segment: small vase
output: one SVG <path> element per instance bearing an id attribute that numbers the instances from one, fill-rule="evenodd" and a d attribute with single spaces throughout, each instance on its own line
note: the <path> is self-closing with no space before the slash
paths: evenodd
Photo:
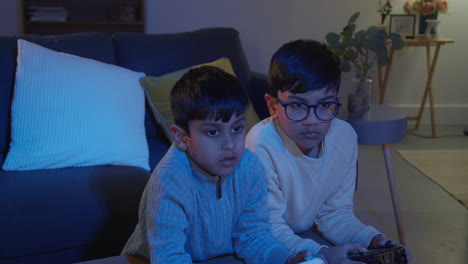
<path id="1" fill-rule="evenodd" d="M 363 94 L 354 93 L 348 95 L 348 113 L 350 117 L 358 117 L 362 115 L 365 111 L 366 104 L 365 103 L 365 95 Z"/>
<path id="2" fill-rule="evenodd" d="M 435 39 L 439 37 L 439 33 L 438 26 L 440 22 L 439 20 L 431 19 L 426 19 L 427 26 L 424 34 L 425 38 L 433 38 Z"/>
<path id="3" fill-rule="evenodd" d="M 364 110 L 367 111 L 369 110 L 371 103 L 372 80 L 372 78 L 368 76 L 356 76 L 352 79 L 355 85 L 355 90 L 357 94 L 362 94 L 364 97 Z"/>
<path id="4" fill-rule="evenodd" d="M 428 15 L 420 15 L 419 18 L 419 34 L 425 34 L 426 28 L 427 28 L 427 24 L 426 20 L 430 19 L 437 20 L 438 16 L 438 12 L 437 11 L 433 13 Z M 435 33 L 432 31 L 431 29 L 431 33 Z"/>

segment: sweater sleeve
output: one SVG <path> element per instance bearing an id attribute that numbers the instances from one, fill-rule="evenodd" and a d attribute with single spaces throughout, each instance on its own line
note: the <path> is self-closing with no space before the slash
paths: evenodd
<path id="1" fill-rule="evenodd" d="M 244 179 L 249 182 L 245 186 L 242 191 L 248 191 L 243 200 L 244 206 L 233 235 L 235 250 L 239 257 L 245 259 L 247 263 L 252 263 L 257 264 L 263 263 L 276 264 L 283 264 L 289 256 L 294 254 L 281 243 L 275 239 L 271 232 L 271 226 L 268 221 L 269 215 L 266 205 L 266 200 L 267 190 L 265 176 L 263 169 L 257 158 L 253 158 L 252 162 L 247 162 L 249 168 L 246 169 L 247 175 Z"/>
<path id="2" fill-rule="evenodd" d="M 303 250 L 308 250 L 313 253 L 316 254 L 323 246 L 311 239 L 303 238 L 295 234 L 286 221 L 284 217 L 287 209 L 287 201 L 284 194 L 279 186 L 279 177 L 273 164 L 272 153 L 269 153 L 267 149 L 258 146 L 255 151 L 263 166 L 267 178 L 268 186 L 268 194 L 269 192 L 267 203 L 270 214 L 270 222 L 272 225 L 272 232 L 275 237 L 290 249 L 296 253 Z"/>
<path id="3" fill-rule="evenodd" d="M 146 214 L 147 235 L 150 252 L 150 259 L 152 264 L 159 263 L 192 263 L 191 256 L 185 250 L 186 237 L 184 231 L 188 226 L 188 222 L 183 208 L 188 202 L 190 193 L 180 189 L 180 184 L 171 179 L 183 178 L 182 176 L 176 175 L 167 176 L 177 173 L 174 169 L 164 168 L 159 168 L 155 173 L 160 177 L 154 177 L 150 183 L 147 195 Z"/>
<path id="4" fill-rule="evenodd" d="M 362 246 L 367 247 L 374 236 L 380 233 L 374 228 L 370 226 L 367 226 L 360 222 L 354 214 L 353 207 L 353 200 L 355 189 L 356 180 L 357 148 L 357 144 L 354 145 L 352 159 L 348 165 L 349 169 L 344 181 L 340 188 L 328 199 L 325 202 L 318 213 L 316 221 L 319 230 L 326 238 L 336 244 L 339 244 L 351 241 L 358 241 Z"/>

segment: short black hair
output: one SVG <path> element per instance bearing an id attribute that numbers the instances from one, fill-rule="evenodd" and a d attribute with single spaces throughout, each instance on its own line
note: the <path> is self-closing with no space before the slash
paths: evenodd
<path id="1" fill-rule="evenodd" d="M 304 93 L 312 90 L 325 89 L 339 89 L 341 77 L 340 62 L 339 58 L 326 44 L 313 40 L 307 40 L 301 39 L 286 43 L 277 50 L 272 57 L 269 70 L 269 78 L 270 94 L 277 98 L 278 91 L 296 93 Z"/>
<path id="2" fill-rule="evenodd" d="M 192 120 L 201 120 L 212 119 L 216 121 L 228 122 L 234 113 L 237 117 L 246 112 L 248 103 L 248 98 L 238 79 L 234 76 L 217 67 L 211 66 L 202 66 L 190 70 L 181 77 L 176 83 L 171 91 L 170 96 L 171 109 L 174 117 L 174 123 L 186 131 L 189 135 L 188 122 Z"/>

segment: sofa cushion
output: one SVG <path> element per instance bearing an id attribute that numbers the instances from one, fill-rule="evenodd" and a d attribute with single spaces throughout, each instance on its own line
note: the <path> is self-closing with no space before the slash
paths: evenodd
<path id="1" fill-rule="evenodd" d="M 144 97 L 143 90 L 138 81 L 144 74 L 128 70 L 118 66 L 63 53 L 59 53 L 24 40 L 19 40 L 18 64 L 16 74 L 16 81 L 11 113 L 12 121 L 11 145 L 6 159 L 3 165 L 3 170 L 27 170 L 60 168 L 74 166 L 78 167 L 110 164 L 136 166 L 149 170 L 147 145 L 144 126 Z"/>
<path id="2" fill-rule="evenodd" d="M 51 36 L 25 35 L 22 38 L 40 45 L 54 50 L 68 53 L 108 63 L 115 63 L 114 51 L 112 41 L 109 35 L 101 33 L 77 33 L 73 34 Z M 17 47 L 17 37 L 0 37 L 0 67 L 1 71 L 0 78 L 0 153 L 5 157 L 8 149 L 8 145 L 10 141 L 10 122 L 11 124 L 10 114 L 11 102 L 13 94 L 15 71 L 16 67 Z M 3 163 L 4 159 L 0 159 L 0 163 Z"/>
<path id="3" fill-rule="evenodd" d="M 174 122 L 169 100 L 170 92 L 177 81 L 187 72 L 192 68 L 199 67 L 205 65 L 214 66 L 222 69 L 230 74 L 235 75 L 229 59 L 224 57 L 217 60 L 210 62 L 183 69 L 170 73 L 165 74 L 157 77 L 149 76 L 142 77 L 140 81 L 146 92 L 146 96 L 156 120 L 163 128 L 167 138 L 173 141 L 172 134 L 170 131 L 170 127 Z M 246 129 L 247 131 L 254 125 L 260 121 L 252 106 L 250 104 L 246 114 Z"/>

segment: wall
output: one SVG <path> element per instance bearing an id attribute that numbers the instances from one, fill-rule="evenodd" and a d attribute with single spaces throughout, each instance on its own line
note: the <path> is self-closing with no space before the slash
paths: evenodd
<path id="1" fill-rule="evenodd" d="M 377 11 L 379 7 L 377 0 L 329 0 L 325 1 L 315 0 L 240 0 L 233 1 L 225 0 L 164 0 L 160 1 L 146 0 L 147 33 L 165 33 L 185 31 L 206 27 L 223 26 L 233 27 L 240 31 L 242 43 L 252 70 L 266 73 L 271 55 L 285 42 L 300 38 L 311 38 L 323 41 L 327 32 L 340 31 L 352 13 L 358 11 L 362 14 L 358 21 L 358 28 L 362 28 L 380 23 Z M 468 87 L 464 64 L 468 58 L 467 52 L 462 48 L 468 46 L 468 36 L 463 25 L 468 25 L 468 0 L 449 0 L 450 15 L 440 15 L 441 25 L 441 35 L 454 39 L 455 43 L 442 46 L 433 82 L 435 98 L 437 124 L 468 124 Z M 385 99 L 385 103 L 407 109 L 410 115 L 416 114 L 421 101 L 426 79 L 426 50 L 420 47 L 410 47 L 396 52 Z M 342 97 L 344 102 L 348 92 L 352 89 L 350 72 L 343 76 Z M 392 0 L 393 13 L 403 13 L 403 0 Z M 429 124 L 429 108 L 423 113 L 423 124 Z M 377 88 L 375 84 L 374 102 L 378 98 Z M 409 121 L 410 127 L 415 121 Z"/>

